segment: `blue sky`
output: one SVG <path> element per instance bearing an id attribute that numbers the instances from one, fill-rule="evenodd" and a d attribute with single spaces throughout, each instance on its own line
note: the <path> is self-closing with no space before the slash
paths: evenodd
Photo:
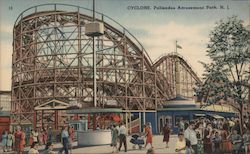
<path id="1" fill-rule="evenodd" d="M 236 15 L 243 20 L 245 25 L 250 24 L 250 0 L 191 0 L 120 0 L 96 0 L 96 10 L 105 14 L 114 19 L 129 30 L 141 43 L 147 51 L 153 61 L 161 55 L 167 53 L 173 52 L 175 47 L 174 43 L 177 39 L 182 48 L 184 49 L 177 51 L 186 58 L 200 77 L 203 71 L 202 65 L 198 61 L 208 62 L 210 60 L 206 56 L 206 45 L 208 42 L 208 37 L 216 22 L 231 16 Z M 0 90 L 7 90 L 11 89 L 11 65 L 12 43 L 12 31 L 14 23 L 20 13 L 29 7 L 41 4 L 52 3 L 60 3 L 77 5 L 92 9 L 92 0 L 0 0 L 0 83 Z M 183 6 L 186 7 L 194 6 L 199 7 L 215 6 L 218 8 L 222 5 L 225 9 L 214 9 L 192 10 L 153 10 L 154 6 L 173 7 Z M 129 6 L 150 6 L 152 10 L 128 10 Z"/>

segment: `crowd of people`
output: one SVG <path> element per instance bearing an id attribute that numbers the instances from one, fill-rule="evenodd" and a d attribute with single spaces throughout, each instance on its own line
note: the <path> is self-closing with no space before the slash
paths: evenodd
<path id="1" fill-rule="evenodd" d="M 27 131 L 23 131 L 21 127 L 17 125 L 14 132 L 9 131 L 5 130 L 2 135 L 2 142 L 3 152 L 7 152 L 14 151 L 19 154 L 25 153 L 24 152 L 24 148 L 28 146 L 30 146 L 29 152 L 27 153 L 32 154 L 38 154 L 38 146 L 43 147 L 41 146 L 45 145 L 45 149 L 43 151 L 44 154 L 53 154 L 53 142 L 57 142 L 59 140 L 54 136 L 56 136 L 53 131 L 51 127 L 48 128 L 48 130 L 44 129 L 44 128 L 39 131 L 39 129 L 37 128 L 31 129 L 28 133 Z M 66 126 L 62 128 L 60 135 L 60 136 L 63 147 L 59 152 L 65 151 L 63 152 L 66 154 L 70 153 L 68 149 L 69 147 L 71 151 L 72 144 L 74 140 L 74 129 L 75 128 Z"/>
<path id="2" fill-rule="evenodd" d="M 193 121 L 189 121 L 181 119 L 178 124 L 179 129 L 177 143 L 176 141 L 175 152 L 179 154 L 241 154 L 245 153 L 246 154 L 250 153 L 250 123 L 248 120 L 244 121 L 243 129 L 241 129 L 239 119 L 224 119 L 216 120 L 218 119 L 211 120 L 204 118 L 200 118 Z M 50 126 L 48 130 L 35 128 L 30 131 L 28 136 L 19 126 L 17 126 L 14 132 L 4 131 L 2 135 L 2 143 L 4 152 L 13 150 L 20 154 L 24 152 L 25 145 L 30 146 L 28 154 L 39 154 L 38 147 L 45 144 L 44 154 L 54 154 L 53 147 L 53 142 L 57 141 L 52 133 L 52 129 Z M 113 149 L 112 153 L 120 151 L 123 145 L 124 147 L 124 151 L 127 152 L 127 129 L 123 123 L 118 124 L 112 124 L 110 128 L 111 130 L 111 145 Z M 72 153 L 72 144 L 74 140 L 74 127 L 65 126 L 62 129 L 60 134 L 61 142 L 63 146 L 59 151 L 60 154 L 64 151 L 65 154 Z M 150 154 L 154 153 L 152 127 L 150 123 L 144 124 L 144 130 L 141 134 L 145 139 L 145 148 L 150 144 L 150 149 L 146 152 Z M 166 148 L 169 148 L 169 142 L 172 131 L 170 126 L 166 124 L 161 131 L 163 135 L 163 140 L 166 144 Z M 27 136 L 29 137 L 27 144 Z"/>
<path id="3" fill-rule="evenodd" d="M 250 153 L 250 123 L 246 120 L 244 124 L 243 130 L 241 130 L 240 123 L 238 119 L 226 119 L 216 120 L 218 119 L 210 120 L 205 118 L 201 118 L 194 121 L 188 122 L 180 119 L 179 127 L 178 142 L 177 140 L 175 151 L 179 154 L 225 154 L 230 153 L 237 154 L 241 154 L 245 153 L 246 154 Z"/>

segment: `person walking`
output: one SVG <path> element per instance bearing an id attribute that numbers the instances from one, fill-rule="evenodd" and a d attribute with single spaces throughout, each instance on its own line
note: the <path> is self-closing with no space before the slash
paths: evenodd
<path id="1" fill-rule="evenodd" d="M 6 129 L 2 134 L 2 142 L 3 152 L 6 152 L 7 150 L 7 144 L 8 134 Z"/>
<path id="2" fill-rule="evenodd" d="M 116 125 L 111 125 L 111 133 L 112 137 L 111 135 L 112 140 L 111 141 L 111 145 L 113 148 L 112 153 L 113 153 L 117 151 L 117 145 L 118 131 L 116 128 Z"/>
<path id="3" fill-rule="evenodd" d="M 67 128 L 67 127 L 66 125 L 63 129 L 61 137 L 62 137 L 62 143 L 63 145 L 62 149 L 58 152 L 61 153 L 64 151 L 65 151 L 65 154 L 68 154 L 68 139 L 69 141 L 68 137 L 69 139 L 69 134 Z"/>
<path id="4" fill-rule="evenodd" d="M 127 132 L 126 128 L 123 123 L 120 124 L 119 133 L 119 141 L 120 139 L 119 149 L 118 149 L 120 152 L 122 145 L 123 144 L 124 144 L 125 152 L 127 152 L 127 143 L 126 139 L 127 141 L 126 136 L 126 130 Z"/>
<path id="5" fill-rule="evenodd" d="M 169 142 L 170 135 L 171 131 L 170 126 L 169 128 L 168 124 L 164 124 L 166 125 L 164 126 L 162 131 L 163 133 L 163 142 L 166 142 L 166 148 L 169 148 L 168 142 Z"/>
<path id="6" fill-rule="evenodd" d="M 149 143 L 151 146 L 151 148 L 153 148 L 152 141 L 153 143 L 152 138 L 153 138 L 151 124 L 148 122 L 145 126 L 145 131 L 146 143 L 144 148 L 146 148 Z"/>
<path id="7" fill-rule="evenodd" d="M 190 141 L 191 145 L 191 147 L 194 151 L 194 154 L 198 154 L 197 145 L 198 141 L 196 132 L 194 131 L 195 125 L 196 124 L 192 121 L 191 121 L 187 129 L 185 130 L 184 135 L 186 139 Z"/>

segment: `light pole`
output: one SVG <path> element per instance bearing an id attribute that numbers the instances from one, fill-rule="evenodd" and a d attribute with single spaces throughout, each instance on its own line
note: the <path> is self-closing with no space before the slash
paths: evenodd
<path id="1" fill-rule="evenodd" d="M 96 58 L 95 41 L 95 37 L 96 37 L 100 36 L 104 34 L 104 27 L 103 23 L 97 22 L 95 20 L 95 0 L 93 0 L 93 18 L 92 22 L 86 24 L 85 27 L 85 34 L 88 36 L 92 38 L 93 42 L 93 47 L 92 45 L 93 51 L 93 101 L 94 107 L 97 107 L 96 93 L 97 89 L 96 76 Z"/>

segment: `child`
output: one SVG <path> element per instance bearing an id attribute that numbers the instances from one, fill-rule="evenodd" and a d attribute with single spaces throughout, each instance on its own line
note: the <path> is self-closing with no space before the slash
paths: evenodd
<path id="1" fill-rule="evenodd" d="M 186 143 L 184 138 L 184 134 L 183 133 L 179 133 L 178 135 L 178 139 L 176 143 L 175 149 L 175 153 L 176 152 L 179 154 L 185 154 L 186 152 Z"/>

